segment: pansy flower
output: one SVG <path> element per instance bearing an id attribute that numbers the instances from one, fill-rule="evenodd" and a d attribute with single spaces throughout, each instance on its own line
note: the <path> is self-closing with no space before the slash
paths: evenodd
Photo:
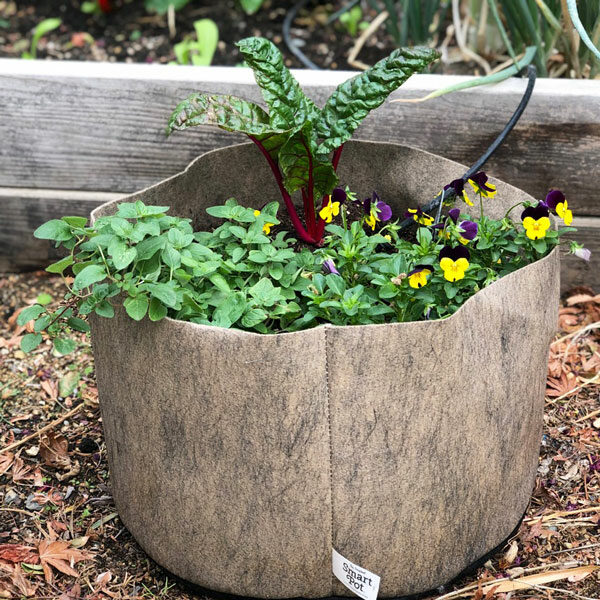
<path id="1" fill-rule="evenodd" d="M 380 200 L 379 196 L 374 191 L 372 197 L 373 198 L 368 198 L 364 201 L 363 206 L 366 217 L 364 222 L 374 230 L 377 222 L 382 221 L 386 221 L 390 219 L 392 215 L 392 211 L 390 206 L 384 202 Z"/>
<path id="2" fill-rule="evenodd" d="M 339 271 L 336 268 L 334 261 L 331 259 L 326 259 L 322 264 L 322 269 L 325 274 L 331 274 L 340 275 Z"/>
<path id="3" fill-rule="evenodd" d="M 471 176 L 468 180 L 475 192 L 486 198 L 491 198 L 497 194 L 496 186 L 488 182 L 488 178 L 485 172 L 481 171 Z"/>
<path id="4" fill-rule="evenodd" d="M 274 223 L 267 222 L 265 222 L 262 229 L 264 233 L 268 235 L 270 233 L 271 229 L 274 225 Z M 260 216 L 261 212 L 258 210 L 254 210 L 254 216 L 256 217 Z"/>
<path id="5" fill-rule="evenodd" d="M 469 259 L 470 255 L 467 249 L 461 246 L 454 248 L 446 246 L 440 251 L 439 257 L 440 261 L 440 266 L 444 274 L 444 277 L 447 281 L 454 282 L 465 277 L 465 273 L 469 266 Z"/>
<path id="6" fill-rule="evenodd" d="M 408 273 L 408 280 L 410 287 L 418 289 L 426 285 L 427 283 L 427 276 L 432 273 L 432 269 L 431 265 L 416 265 L 412 271 Z"/>
<path id="7" fill-rule="evenodd" d="M 470 206 L 474 206 L 472 201 L 469 198 L 464 188 L 465 182 L 463 178 L 459 178 L 454 180 L 448 185 L 444 186 L 444 191 L 448 191 L 449 189 L 453 190 L 457 197 L 461 198 L 466 204 Z"/>
<path id="8" fill-rule="evenodd" d="M 327 202 L 323 208 L 319 212 L 319 216 L 327 223 L 331 223 L 334 216 L 338 215 L 340 211 L 340 202 L 332 200 L 332 195 L 329 195 Z"/>
<path id="9" fill-rule="evenodd" d="M 527 237 L 532 240 L 540 239 L 545 237 L 547 231 L 550 227 L 549 212 L 547 205 L 541 202 L 534 207 L 528 207 L 522 212 L 521 217 L 522 221 Z"/>
<path id="10" fill-rule="evenodd" d="M 461 232 L 459 240 L 462 244 L 466 244 L 474 239 L 477 235 L 478 231 L 478 227 L 477 223 L 467 220 L 459 222 L 458 227 L 462 230 Z"/>
<path id="11" fill-rule="evenodd" d="M 408 209 L 404 214 L 404 218 L 411 218 L 419 224 L 428 226 L 433 224 L 434 218 L 422 211 L 419 205 L 416 209 Z"/>
<path id="12" fill-rule="evenodd" d="M 573 218 L 572 212 L 568 207 L 568 203 L 563 193 L 559 190 L 553 189 L 555 190 L 550 190 L 545 199 L 542 203 L 550 210 L 559 216 L 567 226 L 571 225 Z"/>

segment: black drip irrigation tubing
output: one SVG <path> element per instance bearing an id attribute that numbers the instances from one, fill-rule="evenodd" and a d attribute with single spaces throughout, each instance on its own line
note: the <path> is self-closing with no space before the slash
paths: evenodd
<path id="1" fill-rule="evenodd" d="M 298 12 L 308 4 L 310 0 L 299 0 L 286 14 L 283 24 L 282 31 L 284 41 L 291 53 L 295 55 L 305 67 L 315 70 L 320 70 L 320 68 L 307 57 L 298 47 L 291 36 L 291 25 Z"/>
<path id="2" fill-rule="evenodd" d="M 462 177 L 463 182 L 467 180 L 474 174 L 479 171 L 494 153 L 503 143 L 509 134 L 518 122 L 529 102 L 534 88 L 537 76 L 537 68 L 533 65 L 528 65 L 527 70 L 528 84 L 526 89 L 517 108 L 502 131 L 484 153 L 465 173 Z M 450 189 L 446 191 L 442 190 L 436 197 L 424 206 L 422 210 L 427 213 L 437 208 L 437 214 L 436 223 L 439 219 L 443 202 L 447 200 L 455 195 L 453 190 Z M 400 230 L 404 230 L 415 224 L 414 219 L 408 218 L 400 223 Z"/>

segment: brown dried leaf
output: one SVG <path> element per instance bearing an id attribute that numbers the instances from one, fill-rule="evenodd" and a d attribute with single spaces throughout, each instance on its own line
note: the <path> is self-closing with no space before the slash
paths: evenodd
<path id="1" fill-rule="evenodd" d="M 567 395 L 577 388 L 577 382 L 576 377 L 572 376 L 570 377 L 563 372 L 559 378 L 551 377 L 547 378 L 547 385 L 546 394 L 548 397 L 555 398 Z"/>
<path id="2" fill-rule="evenodd" d="M 571 306 L 588 302 L 596 302 L 596 297 L 592 295 L 588 294 L 577 294 L 568 298 L 566 302 L 568 306 Z"/>
<path id="3" fill-rule="evenodd" d="M 0 455 L 0 475 L 8 471 L 13 463 L 14 458 L 14 454 L 10 452 L 6 452 Z"/>
<path id="4" fill-rule="evenodd" d="M 79 577 L 78 572 L 71 566 L 78 562 L 92 559 L 93 555 L 86 551 L 82 551 L 72 548 L 69 542 L 61 541 L 52 541 L 44 540 L 39 543 L 38 549 L 40 561 L 43 568 L 44 574 L 47 582 L 52 584 L 53 578 L 53 568 L 63 573 L 75 577 Z"/>
<path id="5" fill-rule="evenodd" d="M 12 478 L 13 482 L 23 481 L 24 480 L 33 479 L 33 474 L 28 473 L 31 471 L 31 467 L 24 464 L 24 461 L 20 457 L 16 457 L 13 464 L 12 469 Z"/>
<path id="6" fill-rule="evenodd" d="M 4 598 L 31 597 L 35 595 L 37 590 L 37 586 L 31 583 L 25 578 L 20 565 L 16 564 L 12 565 L 4 565 L 0 562 L 0 595 L 6 590 L 10 595 L 2 595 Z"/>
<path id="7" fill-rule="evenodd" d="M 40 383 L 42 389 L 51 400 L 56 400 L 58 397 L 58 388 L 57 384 L 53 381 L 49 380 L 45 380 Z"/>
<path id="8" fill-rule="evenodd" d="M 42 437 L 40 444 L 40 454 L 44 463 L 49 466 L 62 469 L 70 469 L 71 463 L 68 453 L 68 441 L 63 435 L 51 431 Z"/>
<path id="9" fill-rule="evenodd" d="M 25 562 L 35 564 L 39 561 L 39 557 L 37 553 L 36 548 L 19 544 L 4 543 L 6 544 L 0 544 L 0 561 L 8 562 L 17 564 L 18 563 Z"/>

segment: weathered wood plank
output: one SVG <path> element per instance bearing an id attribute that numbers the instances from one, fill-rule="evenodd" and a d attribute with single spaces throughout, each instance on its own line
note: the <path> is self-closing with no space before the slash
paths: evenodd
<path id="1" fill-rule="evenodd" d="M 565 291 L 577 286 L 583 285 L 590 286 L 598 292 L 600 292 L 600 218 L 594 217 L 582 218 L 574 219 L 573 225 L 578 228 L 578 232 L 571 237 L 583 244 L 593 253 L 590 262 L 586 262 L 579 258 L 572 255 L 562 256 L 561 269 L 561 290 Z"/>
<path id="2" fill-rule="evenodd" d="M 214 129 L 181 133 L 165 141 L 163 127 L 176 102 L 193 91 L 202 90 L 236 94 L 255 101 L 261 100 L 248 69 L 215 68 L 33 61 L 4 59 L 0 61 L 0 106 L 5 117 L 0 124 L 0 186 L 131 192 L 178 172 L 195 156 L 207 150 L 238 142 L 242 138 Z M 485 168 L 491 173 L 541 198 L 550 186 L 564 189 L 578 214 L 600 216 L 600 204 L 597 200 L 596 182 L 600 180 L 600 81 L 539 80 L 531 104 L 506 144 Z M 461 92 L 420 104 L 387 103 L 367 119 L 357 134 L 357 138 L 407 143 L 467 164 L 473 162 L 497 135 L 516 106 L 525 87 L 525 81 L 513 80 L 494 86 Z M 322 103 L 334 86 L 353 73 L 300 71 L 296 74 L 309 94 Z M 417 97 L 463 77 L 425 75 L 412 77 L 392 98 Z"/>
<path id="3" fill-rule="evenodd" d="M 36 269 L 46 266 L 60 256 L 49 241 L 35 239 L 32 234 L 37 227 L 48 220 L 66 215 L 75 215 L 88 216 L 92 210 L 102 203 L 118 198 L 121 194 L 66 191 L 62 190 L 36 190 L 0 188 L 0 272 L 13 272 Z"/>
<path id="4" fill-rule="evenodd" d="M 101 203 L 117 198 L 121 195 L 101 192 L 81 192 L 58 190 L 32 190 L 0 188 L 0 268 L 0 272 L 15 272 L 42 268 L 57 259 L 59 255 L 50 242 L 35 239 L 32 233 L 39 225 L 48 220 L 66 215 L 79 215 L 86 216 Z M 593 217 L 581 218 L 575 218 L 574 224 L 579 230 L 573 237 L 592 251 L 592 261 L 588 263 L 571 255 L 563 257 L 561 272 L 561 287 L 563 291 L 578 285 L 589 285 L 600 291 L 600 218 Z"/>

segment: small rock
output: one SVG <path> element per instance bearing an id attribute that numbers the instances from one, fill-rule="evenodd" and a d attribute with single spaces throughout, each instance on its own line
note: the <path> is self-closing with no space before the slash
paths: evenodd
<path id="1" fill-rule="evenodd" d="M 37 455 L 39 452 L 39 446 L 31 446 L 25 450 L 25 453 L 29 456 L 33 456 L 31 457 L 37 456 Z"/>
<path id="2" fill-rule="evenodd" d="M 30 494 L 27 498 L 25 502 L 25 506 L 28 510 L 33 511 L 37 511 L 42 509 L 42 506 L 36 502 L 34 501 L 35 496 L 34 494 Z"/>
<path id="3" fill-rule="evenodd" d="M 17 492 L 13 490 L 10 490 L 4 495 L 3 504 L 7 505 L 11 505 L 18 506 L 22 503 L 22 501 Z"/>

